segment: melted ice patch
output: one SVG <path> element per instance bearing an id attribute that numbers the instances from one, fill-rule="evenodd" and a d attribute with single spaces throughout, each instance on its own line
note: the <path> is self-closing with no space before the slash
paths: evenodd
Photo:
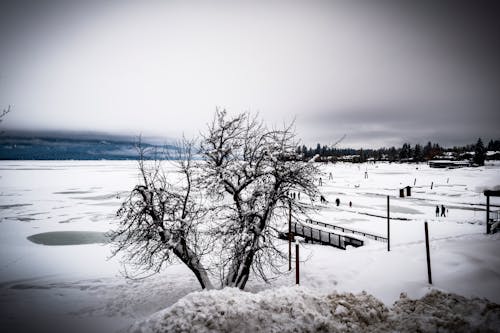
<path id="1" fill-rule="evenodd" d="M 54 246 L 67 245 L 81 245 L 86 244 L 105 243 L 109 242 L 109 239 L 104 232 L 82 231 L 60 231 L 56 232 L 48 232 L 36 234 L 27 237 L 27 239 L 34 243 L 44 245 Z"/>

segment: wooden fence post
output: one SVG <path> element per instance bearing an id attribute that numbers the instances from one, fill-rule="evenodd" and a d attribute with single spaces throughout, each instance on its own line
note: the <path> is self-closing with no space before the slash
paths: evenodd
<path id="1" fill-rule="evenodd" d="M 300 274 L 299 269 L 299 246 L 298 241 L 295 246 L 296 254 L 296 284 L 299 285 L 299 278 Z"/>
<path id="2" fill-rule="evenodd" d="M 432 284 L 431 264 L 430 257 L 429 241 L 428 232 L 428 224 L 429 223 L 425 222 L 425 234 L 426 246 L 427 264 L 428 276 L 428 280 L 429 284 Z"/>
<path id="3" fill-rule="evenodd" d="M 292 211 L 291 205 L 291 201 L 289 201 L 289 231 L 288 235 L 289 241 L 289 271 L 291 271 L 292 267 L 292 239 L 291 220 L 291 209 Z"/>
<path id="4" fill-rule="evenodd" d="M 490 222 L 489 224 L 490 218 L 490 198 L 488 194 L 486 197 L 486 234 L 489 234 L 490 232 Z"/>
<path id="5" fill-rule="evenodd" d="M 390 198 L 391 197 L 387 196 L 387 247 L 388 253 L 390 250 Z"/>

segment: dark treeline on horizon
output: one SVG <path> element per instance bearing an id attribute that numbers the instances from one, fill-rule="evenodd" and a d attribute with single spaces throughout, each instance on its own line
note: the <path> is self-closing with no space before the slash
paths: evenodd
<path id="1" fill-rule="evenodd" d="M 500 159 L 499 153 L 487 157 L 486 151 L 500 151 L 500 140 L 490 140 L 486 146 L 480 138 L 475 144 L 470 144 L 462 146 L 455 146 L 450 148 L 446 148 L 437 143 L 433 143 L 429 141 L 426 145 L 405 143 L 400 147 L 396 147 L 372 149 L 358 149 L 329 147 L 318 143 L 315 147 L 307 147 L 304 145 L 297 147 L 296 153 L 304 160 L 308 160 L 314 156 L 319 155 L 321 161 L 327 161 L 348 160 L 354 162 L 379 161 L 389 161 L 394 162 L 398 161 L 413 162 L 421 162 L 437 158 L 446 158 L 458 160 L 463 160 L 470 159 L 475 163 L 480 165 L 484 164 L 484 160 L 488 157 L 492 159 Z"/>

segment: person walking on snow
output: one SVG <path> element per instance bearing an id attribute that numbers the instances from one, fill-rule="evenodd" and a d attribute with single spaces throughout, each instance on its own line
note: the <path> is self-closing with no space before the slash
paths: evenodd
<path id="1" fill-rule="evenodd" d="M 436 212 L 436 217 L 439 217 L 439 213 L 440 209 L 439 210 L 439 205 L 437 205 L 436 207 L 435 214 Z"/>
<path id="2" fill-rule="evenodd" d="M 446 217 L 446 209 L 444 205 L 441 205 L 441 215 L 442 217 Z"/>

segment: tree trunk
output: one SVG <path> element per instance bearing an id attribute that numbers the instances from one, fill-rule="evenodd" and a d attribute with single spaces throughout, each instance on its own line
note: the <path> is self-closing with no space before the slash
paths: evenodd
<path id="1" fill-rule="evenodd" d="M 237 287 L 242 290 L 244 289 L 250 275 L 250 269 L 252 264 L 255 251 L 252 249 L 246 256 L 239 273 L 236 279 L 236 287 Z"/>
<path id="2" fill-rule="evenodd" d="M 255 247 L 255 243 L 259 236 L 254 235 L 254 239 L 250 248 L 250 250 L 242 251 L 244 253 L 240 256 L 236 256 L 233 260 L 230 267 L 228 276 L 224 282 L 224 286 L 236 287 L 243 290 L 249 278 L 251 268 L 254 256 L 256 251 Z"/>
<path id="3" fill-rule="evenodd" d="M 213 289 L 213 286 L 209 278 L 206 270 L 201 263 L 197 257 L 188 249 L 183 249 L 179 244 L 173 251 L 176 256 L 194 273 L 202 289 Z M 181 247 L 181 249 L 178 248 Z"/>

